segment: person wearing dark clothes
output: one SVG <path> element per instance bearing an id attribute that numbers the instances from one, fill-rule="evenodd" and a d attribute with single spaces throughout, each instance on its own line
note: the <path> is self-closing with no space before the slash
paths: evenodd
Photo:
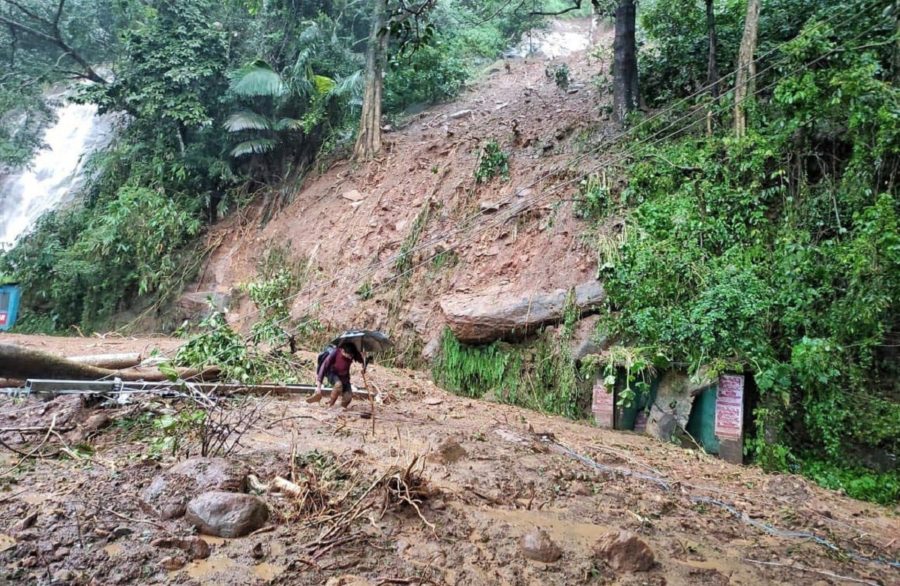
<path id="1" fill-rule="evenodd" d="M 321 364 L 317 372 L 317 382 L 315 394 L 306 400 L 309 404 L 321 401 L 325 396 L 322 388 L 324 379 L 327 378 L 332 385 L 332 389 L 329 406 L 333 406 L 336 402 L 338 397 L 342 397 L 341 403 L 344 408 L 348 407 L 352 400 L 352 387 L 350 379 L 350 369 L 354 361 L 361 362 L 364 373 L 367 365 L 365 359 L 354 347 L 342 345 L 332 350 Z"/>

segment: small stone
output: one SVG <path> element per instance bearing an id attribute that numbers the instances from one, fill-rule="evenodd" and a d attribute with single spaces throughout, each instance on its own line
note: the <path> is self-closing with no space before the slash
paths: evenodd
<path id="1" fill-rule="evenodd" d="M 267 556 L 263 546 L 261 542 L 255 544 L 251 550 L 250 554 L 253 558 L 258 560 L 262 559 Z"/>
<path id="2" fill-rule="evenodd" d="M 465 457 L 467 454 L 466 450 L 460 445 L 458 441 L 452 438 L 448 438 L 439 446 L 437 454 L 433 457 L 444 464 L 451 464 L 456 462 Z"/>
<path id="3" fill-rule="evenodd" d="M 100 412 L 91 416 L 82 424 L 83 429 L 88 432 L 93 432 L 108 426 L 112 421 L 110 417 L 105 413 Z"/>
<path id="4" fill-rule="evenodd" d="M 562 552 L 560 548 L 552 541 L 547 533 L 541 529 L 535 528 L 522 536 L 520 540 L 520 548 L 525 558 L 544 563 L 552 563 L 560 559 Z"/>
<path id="5" fill-rule="evenodd" d="M 188 503 L 185 519 L 202 532 L 211 535 L 222 537 L 240 537 L 248 534 L 264 525 L 269 516 L 269 512 L 265 502 L 257 497 L 251 495 L 218 491 L 210 491 L 197 496 Z"/>
<path id="6" fill-rule="evenodd" d="M 70 548 L 61 547 L 54 550 L 53 557 L 53 561 L 59 561 L 67 557 L 70 553 Z"/>
<path id="7" fill-rule="evenodd" d="M 353 202 L 358 202 L 363 200 L 366 196 L 362 194 L 356 189 L 352 189 L 342 194 L 342 197 L 349 200 Z"/>
<path id="8" fill-rule="evenodd" d="M 594 550 L 596 556 L 602 559 L 615 570 L 627 572 L 640 572 L 650 570 L 655 564 L 655 556 L 649 545 L 637 536 L 629 532 L 621 531 L 606 533 L 596 544 Z"/>
<path id="9" fill-rule="evenodd" d="M 130 527 L 124 526 L 119 526 L 112 530 L 110 535 L 110 539 L 117 539 L 131 535 L 134 531 Z"/>
<path id="10" fill-rule="evenodd" d="M 75 574 L 71 570 L 65 569 L 61 569 L 53 573 L 52 579 L 52 584 L 61 584 L 59 585 L 69 584 L 73 582 L 75 578 Z"/>
<path id="11" fill-rule="evenodd" d="M 186 553 L 192 560 L 208 558 L 211 552 L 209 544 L 201 538 L 197 537 L 191 537 L 187 538 L 162 538 L 154 540 L 151 544 L 155 547 L 174 549 L 180 549 Z"/>
<path id="12" fill-rule="evenodd" d="M 35 523 L 38 517 L 38 513 L 39 512 L 35 511 L 19 520 L 14 526 L 12 530 L 15 533 L 21 532 L 32 527 Z"/>
<path id="13" fill-rule="evenodd" d="M 180 556 L 168 556 L 160 560 L 160 564 L 163 569 L 167 571 L 175 571 L 181 569 L 185 564 L 185 560 Z"/>
<path id="14" fill-rule="evenodd" d="M 442 510 L 446 509 L 446 503 L 440 499 L 436 499 L 436 500 L 431 501 L 430 505 L 433 510 Z"/>

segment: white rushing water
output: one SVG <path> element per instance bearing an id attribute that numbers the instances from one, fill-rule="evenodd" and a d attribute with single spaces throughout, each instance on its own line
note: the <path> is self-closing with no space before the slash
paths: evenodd
<path id="1" fill-rule="evenodd" d="M 113 116 L 98 116 L 94 105 L 66 104 L 56 109 L 57 121 L 45 131 L 43 138 L 44 148 L 38 152 L 28 168 L 0 180 L 0 249 L 9 247 L 22 235 L 30 230 L 41 215 L 70 201 L 79 187 L 83 168 L 87 155 L 108 143 L 113 133 Z"/>

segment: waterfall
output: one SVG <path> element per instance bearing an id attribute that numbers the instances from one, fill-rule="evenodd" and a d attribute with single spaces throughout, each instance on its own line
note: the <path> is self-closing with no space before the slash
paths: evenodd
<path id="1" fill-rule="evenodd" d="M 96 105 L 68 103 L 56 109 L 56 122 L 45 131 L 43 138 L 44 148 L 37 152 L 29 168 L 3 178 L 0 182 L 0 250 L 9 247 L 22 235 L 30 230 L 41 215 L 69 202 L 80 185 L 81 174 L 86 158 L 91 152 L 108 144 L 113 132 L 113 116 L 98 116 Z"/>

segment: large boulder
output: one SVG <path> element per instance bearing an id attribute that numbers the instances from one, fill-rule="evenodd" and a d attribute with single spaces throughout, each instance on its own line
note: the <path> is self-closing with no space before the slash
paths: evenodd
<path id="1" fill-rule="evenodd" d="M 616 570 L 624 572 L 640 572 L 650 570 L 655 564 L 655 558 L 653 550 L 639 537 L 627 531 L 620 531 L 607 533 L 599 539 L 594 548 L 594 555 Z"/>
<path id="2" fill-rule="evenodd" d="M 262 527 L 268 519 L 269 513 L 267 505 L 258 497 L 246 494 L 217 491 L 211 491 L 198 495 L 187 504 L 185 519 L 204 534 L 228 538 L 244 536 Z"/>
<path id="3" fill-rule="evenodd" d="M 707 376 L 701 371 L 696 380 L 692 380 L 686 373 L 670 370 L 664 374 L 660 382 L 654 403 L 650 406 L 647 425 L 646 433 L 664 441 L 670 441 L 686 429 L 694 400 L 699 392 L 708 387 L 715 384 L 716 380 Z"/>
<path id="4" fill-rule="evenodd" d="M 498 288 L 490 288 L 474 295 L 451 295 L 439 302 L 447 324 L 458 340 L 465 343 L 485 343 L 500 339 L 514 339 L 532 332 L 541 326 L 562 321 L 569 290 L 563 289 L 510 296 Z M 582 315 L 597 309 L 605 297 L 605 291 L 599 282 L 591 281 L 575 287 L 575 304 Z"/>
<path id="5" fill-rule="evenodd" d="M 163 519 L 171 519 L 181 517 L 189 500 L 197 493 L 212 490 L 243 492 L 246 488 L 248 470 L 244 467 L 222 458 L 206 458 L 198 457 L 184 460 L 155 477 L 151 483 L 141 494 L 141 502 L 145 509 Z"/>

